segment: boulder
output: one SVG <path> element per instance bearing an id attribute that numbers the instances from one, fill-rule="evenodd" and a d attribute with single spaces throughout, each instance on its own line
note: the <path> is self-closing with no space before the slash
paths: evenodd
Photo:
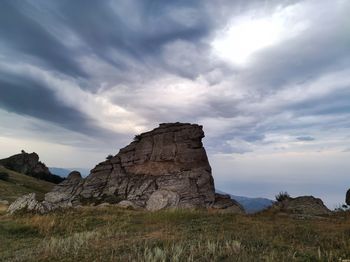
<path id="1" fill-rule="evenodd" d="M 350 206 L 350 189 L 349 189 L 346 194 L 346 199 L 345 200 L 346 204 Z"/>
<path id="2" fill-rule="evenodd" d="M 217 192 L 215 195 L 215 201 L 211 207 L 212 208 L 217 209 L 222 212 L 225 213 L 245 213 L 243 206 L 242 206 L 236 201 L 231 198 L 230 195 L 218 194 Z"/>
<path id="3" fill-rule="evenodd" d="M 7 212 L 11 214 L 22 211 L 29 212 L 39 213 L 42 214 L 46 213 L 52 209 L 50 205 L 45 203 L 42 203 L 36 200 L 36 195 L 35 193 L 31 193 L 20 197 L 9 206 Z"/>
<path id="4" fill-rule="evenodd" d="M 147 202 L 146 209 L 150 211 L 155 211 L 167 208 L 173 208 L 178 206 L 180 198 L 179 194 L 175 192 L 167 190 L 158 190 L 154 192 L 153 192 Z"/>
<path id="5" fill-rule="evenodd" d="M 278 202 L 275 203 L 270 209 L 280 212 L 291 214 L 305 215 L 309 216 L 313 216 L 326 215 L 331 213 L 331 212 L 324 204 L 321 199 L 313 197 L 314 196 L 301 196 L 294 198 L 290 197 L 285 199 L 285 200 Z"/>

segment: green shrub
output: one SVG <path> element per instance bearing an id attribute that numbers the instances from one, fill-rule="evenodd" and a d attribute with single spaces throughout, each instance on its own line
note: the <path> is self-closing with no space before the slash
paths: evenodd
<path id="1" fill-rule="evenodd" d="M 286 192 L 279 192 L 275 197 L 275 198 L 278 202 L 282 202 L 283 201 L 291 198 L 289 194 Z"/>

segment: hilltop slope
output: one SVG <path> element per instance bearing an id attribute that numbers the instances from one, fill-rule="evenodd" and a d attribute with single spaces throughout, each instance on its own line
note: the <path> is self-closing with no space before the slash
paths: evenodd
<path id="1" fill-rule="evenodd" d="M 6 200 L 10 202 L 16 200 L 20 196 L 30 193 L 36 193 L 39 199 L 44 198 L 44 194 L 48 192 L 53 188 L 54 184 L 49 182 L 32 177 L 12 171 L 1 166 L 0 167 L 0 200 Z"/>

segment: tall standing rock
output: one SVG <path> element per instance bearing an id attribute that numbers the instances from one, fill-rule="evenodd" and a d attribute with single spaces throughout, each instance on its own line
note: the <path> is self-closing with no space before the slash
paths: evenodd
<path id="1" fill-rule="evenodd" d="M 214 182 L 206 153 L 202 143 L 204 133 L 201 126 L 194 124 L 170 123 L 161 125 L 153 130 L 136 136 L 133 142 L 121 149 L 117 155 L 97 165 L 86 179 L 77 178 L 69 178 L 55 188 L 54 192 L 67 193 L 71 194 L 70 202 L 83 204 L 88 203 L 98 204 L 104 202 L 117 203 L 123 200 L 130 201 L 138 206 L 153 210 L 175 207 L 207 207 L 214 206 L 216 197 L 214 187 Z M 240 205 L 238 209 L 242 211 Z"/>
<path id="2" fill-rule="evenodd" d="M 346 200 L 345 198 L 346 204 L 350 206 L 350 189 L 349 189 L 346 194 Z"/>

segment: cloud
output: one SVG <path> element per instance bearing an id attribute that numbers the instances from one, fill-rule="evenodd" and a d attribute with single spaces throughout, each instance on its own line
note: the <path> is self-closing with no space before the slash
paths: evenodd
<path id="1" fill-rule="evenodd" d="M 74 50 L 71 50 L 65 46 L 63 42 L 52 34 L 41 22 L 36 20 L 33 16 L 33 12 L 27 12 L 27 7 L 30 8 L 29 4 L 24 1 L 18 1 L 2 1 L 0 4 L 0 18 L 1 50 L 6 60 L 13 60 L 13 59 L 25 61 L 38 64 L 42 66 L 63 72 L 68 75 L 85 77 L 87 76 L 84 71 L 75 59 L 76 56 Z M 30 10 L 33 11 L 39 11 L 35 10 Z"/>
<path id="2" fill-rule="evenodd" d="M 314 137 L 308 136 L 300 136 L 296 138 L 298 141 L 313 141 L 316 139 Z"/>
<path id="3" fill-rule="evenodd" d="M 18 139 L 18 144 L 27 139 L 33 147 L 39 141 L 73 147 L 69 152 L 94 152 L 96 159 L 117 151 L 136 134 L 155 127 L 161 122 L 196 122 L 203 125 L 206 136 L 204 142 L 218 177 L 226 172 L 215 156 L 227 156 L 242 162 L 245 157 L 250 158 L 241 174 L 255 177 L 263 170 L 269 171 L 276 160 L 271 159 L 257 167 L 251 163 L 266 155 L 291 159 L 291 155 L 303 153 L 306 160 L 313 154 L 342 152 L 350 146 L 350 42 L 348 31 L 350 3 L 342 0 L 332 1 L 231 1 L 227 0 L 209 1 L 139 1 L 135 0 L 103 1 L 3 0 L 0 4 L 0 101 L 1 134 L 7 142 Z M 238 43 L 250 49 L 245 54 L 247 61 L 243 64 L 231 63 L 241 56 L 239 48 L 232 50 Z M 88 160 L 79 157 L 80 165 L 92 166 L 93 153 Z M 212 44 L 226 41 L 223 49 Z M 233 170 L 237 167 L 230 162 L 226 170 Z M 311 169 L 308 165 L 303 172 L 305 176 Z M 295 165 L 280 166 L 278 171 Z M 324 174 L 334 174 L 331 169 Z"/>

